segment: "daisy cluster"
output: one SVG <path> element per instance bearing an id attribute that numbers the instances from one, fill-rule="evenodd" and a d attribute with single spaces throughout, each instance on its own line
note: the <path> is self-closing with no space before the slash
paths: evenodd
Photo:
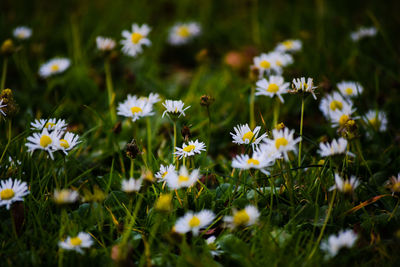
<path id="1" fill-rule="evenodd" d="M 68 155 L 68 152 L 78 145 L 81 141 L 79 140 L 79 136 L 73 133 L 66 131 L 67 125 L 64 119 L 49 118 L 51 119 L 37 119 L 31 123 L 31 128 L 34 132 L 29 138 L 28 136 L 26 145 L 28 148 L 28 152 L 32 153 L 36 150 L 41 150 L 46 151 L 49 155 L 51 159 L 55 159 L 53 153 L 57 151 L 61 151 L 66 155 Z"/>

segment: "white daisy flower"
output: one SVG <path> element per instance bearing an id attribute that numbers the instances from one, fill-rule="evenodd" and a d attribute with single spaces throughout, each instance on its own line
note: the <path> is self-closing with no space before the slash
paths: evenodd
<path id="1" fill-rule="evenodd" d="M 3 110 L 3 107 L 4 109 L 7 105 L 8 104 L 3 104 L 3 99 L 0 99 L 0 114 L 3 114 L 1 115 L 6 116 L 6 114 Z"/>
<path id="2" fill-rule="evenodd" d="M 13 36 L 18 39 L 21 40 L 25 40 L 30 38 L 32 34 L 32 32 L 31 28 L 24 26 L 19 26 L 13 30 Z"/>
<path id="3" fill-rule="evenodd" d="M 285 52 L 296 52 L 301 50 L 302 48 L 302 41 L 297 39 L 289 39 L 279 43 L 278 43 L 275 49 L 276 51 Z"/>
<path id="4" fill-rule="evenodd" d="M 136 96 L 128 95 L 126 100 L 118 105 L 117 110 L 117 114 L 121 116 L 127 117 L 132 119 L 133 122 L 139 119 L 139 118 L 153 115 L 153 105 L 150 103 L 145 99 L 141 99 Z"/>
<path id="5" fill-rule="evenodd" d="M 60 190 L 55 190 L 54 193 L 53 198 L 55 203 L 60 204 L 69 204 L 74 203 L 78 200 L 79 196 L 78 192 L 76 190 L 66 189 L 62 189 Z"/>
<path id="6" fill-rule="evenodd" d="M 179 174 L 174 170 L 169 171 L 165 178 L 164 178 L 167 182 L 168 187 L 172 189 L 177 189 L 190 187 L 194 185 L 197 181 L 199 179 L 199 175 L 200 173 L 198 169 L 194 169 L 190 174 L 187 169 L 184 165 L 182 165 L 179 170 Z"/>
<path id="7" fill-rule="evenodd" d="M 122 191 L 129 193 L 138 192 L 140 189 L 142 185 L 143 179 L 142 177 L 138 179 L 135 179 L 131 177 L 128 181 L 127 179 L 122 180 L 121 185 Z"/>
<path id="8" fill-rule="evenodd" d="M 358 237 L 356 233 L 352 230 L 347 230 L 343 231 L 343 230 L 338 233 L 338 235 L 330 235 L 328 239 L 321 243 L 320 247 L 324 252 L 328 254 L 326 258 L 328 258 L 336 256 L 340 250 L 340 249 L 345 247 L 349 248 L 353 247 Z"/>
<path id="9" fill-rule="evenodd" d="M 216 243 L 216 237 L 214 236 L 210 236 L 210 237 L 206 239 L 206 244 L 207 242 L 208 247 L 210 250 L 212 256 L 215 257 L 221 255 L 223 252 L 223 250 L 221 250 L 219 244 Z"/>
<path id="10" fill-rule="evenodd" d="M 189 141 L 188 144 L 183 144 L 182 148 L 176 147 L 176 152 L 173 153 L 178 156 L 179 156 L 179 159 L 182 159 L 184 157 L 194 156 L 196 154 L 201 154 L 201 151 L 205 151 L 205 145 L 203 142 L 199 142 L 197 139 L 194 141 Z"/>
<path id="11" fill-rule="evenodd" d="M 260 170 L 260 171 L 268 176 L 269 172 L 265 169 L 270 166 L 274 163 L 275 159 L 276 158 L 271 158 L 267 157 L 265 153 L 264 153 L 260 150 L 255 150 L 253 153 L 252 157 L 246 154 L 238 155 L 232 160 L 232 168 L 247 170 L 250 169 L 256 169 Z"/>
<path id="12" fill-rule="evenodd" d="M 273 133 L 273 139 L 264 139 L 265 144 L 263 145 L 261 149 L 267 148 L 272 149 L 273 149 L 277 152 L 283 155 L 286 161 L 288 161 L 289 160 L 288 156 L 288 152 L 292 151 L 296 152 L 297 151 L 296 144 L 301 141 L 301 137 L 294 139 L 293 134 L 294 134 L 294 130 L 289 131 L 288 127 L 280 130 L 274 129 L 272 133 Z"/>
<path id="13" fill-rule="evenodd" d="M 276 61 L 274 56 L 270 54 L 267 54 L 263 53 L 259 56 L 253 58 L 253 63 L 255 67 L 259 69 L 259 76 L 261 77 L 265 74 L 269 75 L 272 71 L 273 72 L 277 74 L 280 74 L 282 71 L 281 67 L 276 64 Z"/>
<path id="14" fill-rule="evenodd" d="M 352 192 L 357 188 L 360 183 L 358 179 L 354 176 L 352 176 L 351 175 L 350 180 L 345 180 L 338 175 L 340 174 L 335 173 L 335 185 L 332 186 L 329 190 L 331 191 L 335 189 L 336 189 L 346 194 L 354 193 Z"/>
<path id="15" fill-rule="evenodd" d="M 161 165 L 160 166 L 160 170 L 155 175 L 156 178 L 160 179 L 160 181 L 162 181 L 166 178 L 165 177 L 167 174 L 172 172 L 175 171 L 175 168 L 173 164 L 171 164 L 167 166 Z"/>
<path id="16" fill-rule="evenodd" d="M 58 144 L 58 140 L 59 142 L 61 136 L 61 132 L 57 131 L 53 131 L 49 133 L 49 131 L 45 128 L 44 128 L 41 133 L 33 133 L 33 135 L 28 137 L 27 140 L 26 146 L 28 147 L 28 152 L 32 152 L 32 153 L 37 149 L 43 150 L 49 153 L 51 159 L 54 159 L 53 154 L 57 149 Z"/>
<path id="17" fill-rule="evenodd" d="M 27 183 L 19 180 L 13 180 L 10 178 L 7 180 L 1 180 L 0 185 L 0 206 L 6 206 L 6 209 L 9 209 L 13 202 L 22 201 L 23 201 L 23 197 L 29 194 Z"/>
<path id="18" fill-rule="evenodd" d="M 352 115 L 355 111 L 355 109 L 353 109 L 352 105 L 348 104 L 349 105 L 344 105 L 342 109 L 341 110 L 337 109 L 335 111 L 331 111 L 330 114 L 330 119 L 333 127 L 341 127 L 345 126 L 347 122 L 351 119 L 358 119 L 358 117 L 353 117 Z"/>
<path id="19" fill-rule="evenodd" d="M 97 35 L 96 40 L 97 49 L 101 51 L 110 51 L 114 49 L 116 45 L 116 42 L 111 38 L 104 37 L 100 36 L 98 36 Z"/>
<path id="20" fill-rule="evenodd" d="M 399 193 L 400 191 L 400 173 L 396 176 L 398 177 L 393 176 L 389 178 L 389 180 L 385 183 L 386 187 L 387 187 L 394 193 Z"/>
<path id="21" fill-rule="evenodd" d="M 174 231 L 178 233 L 184 234 L 191 231 L 195 237 L 196 236 L 198 235 L 200 229 L 206 228 L 212 222 L 215 217 L 215 215 L 212 211 L 208 210 L 203 210 L 197 213 L 193 213 L 192 211 L 188 211 L 185 215 L 177 220 L 175 225 L 174 227 Z"/>
<path id="22" fill-rule="evenodd" d="M 151 42 L 147 37 L 151 29 L 148 25 L 144 24 L 141 27 L 137 24 L 132 24 L 132 30 L 130 33 L 127 29 L 122 32 L 122 35 L 125 39 L 120 42 L 123 46 L 122 50 L 125 54 L 130 56 L 135 57 L 137 54 L 142 52 L 142 46 L 150 46 Z"/>
<path id="23" fill-rule="evenodd" d="M 314 86 L 312 78 L 308 78 L 306 82 L 305 76 L 300 78 L 297 78 L 293 79 L 292 84 L 292 88 L 296 91 L 307 92 L 312 94 L 314 99 L 316 100 L 317 98 L 314 91 L 317 87 L 318 86 Z"/>
<path id="24" fill-rule="evenodd" d="M 281 102 L 284 103 L 284 101 L 282 95 L 288 92 L 288 89 L 290 84 L 284 82 L 284 78 L 281 76 L 269 76 L 268 80 L 264 78 L 258 81 L 257 80 L 256 87 L 256 91 L 255 95 L 263 95 L 268 96 L 272 98 L 274 95 L 278 96 Z"/>
<path id="25" fill-rule="evenodd" d="M 148 97 L 141 97 L 138 99 L 143 100 L 144 100 L 148 102 L 149 104 L 153 105 L 161 100 L 159 94 L 157 93 L 150 93 Z"/>
<path id="26" fill-rule="evenodd" d="M 377 35 L 377 29 L 374 27 L 361 27 L 356 31 L 351 33 L 350 36 L 353 42 L 359 41 L 361 39 L 367 37 L 373 37 Z"/>
<path id="27" fill-rule="evenodd" d="M 65 131 L 67 127 L 67 124 L 65 120 L 63 119 L 49 118 L 51 119 L 35 119 L 35 121 L 33 122 L 31 122 L 31 129 L 34 130 L 40 131 L 44 129 L 45 128 L 50 131 L 56 130 L 57 131 Z"/>
<path id="28" fill-rule="evenodd" d="M 65 155 L 67 155 L 69 151 L 75 147 L 75 146 L 81 142 L 80 140 L 79 142 L 79 135 L 71 133 L 72 132 L 69 132 L 65 133 L 64 137 L 60 139 L 56 145 L 56 148 L 64 152 Z"/>
<path id="29" fill-rule="evenodd" d="M 184 103 L 180 100 L 165 100 L 165 102 L 161 104 L 167 109 L 163 112 L 162 118 L 163 116 L 164 118 L 165 114 L 177 115 L 179 114 L 178 118 L 179 117 L 182 115 L 185 116 L 185 115 L 184 111 L 189 108 L 191 107 L 189 106 L 188 106 L 184 108 Z"/>
<path id="30" fill-rule="evenodd" d="M 71 63 L 69 59 L 67 58 L 54 58 L 45 63 L 41 65 L 39 71 L 39 75 L 44 78 L 47 78 L 56 74 L 62 73 L 67 69 L 68 69 Z"/>
<path id="31" fill-rule="evenodd" d="M 260 126 L 255 127 L 253 132 L 247 124 L 243 125 L 239 125 L 235 127 L 234 128 L 235 133 L 231 132 L 230 133 L 233 139 L 232 143 L 239 144 L 251 144 L 254 150 L 263 139 L 267 137 L 265 133 L 258 137 L 259 132 L 261 128 Z"/>
<path id="32" fill-rule="evenodd" d="M 73 237 L 68 236 L 65 240 L 59 241 L 58 245 L 63 249 L 68 250 L 73 250 L 79 253 L 83 254 L 83 252 L 82 248 L 88 248 L 92 246 L 93 242 L 93 241 L 90 235 L 84 232 L 80 232 L 77 236 Z"/>
<path id="33" fill-rule="evenodd" d="M 349 81 L 343 81 L 339 83 L 338 82 L 337 86 L 342 95 L 346 97 L 350 97 L 357 96 L 363 92 L 363 88 L 361 84 L 357 82 Z"/>
<path id="34" fill-rule="evenodd" d="M 199 24 L 194 22 L 189 22 L 191 23 L 178 23 L 173 26 L 170 31 L 169 36 L 169 43 L 173 45 L 180 45 L 185 44 L 197 36 L 201 33 L 201 28 Z"/>
<path id="35" fill-rule="evenodd" d="M 333 92 L 333 93 L 326 96 L 321 100 L 319 107 L 322 112 L 326 118 L 330 120 L 331 116 L 331 113 L 337 110 L 342 110 L 344 106 L 348 105 L 352 106 L 352 102 L 348 99 L 344 99 L 338 92 Z"/>
<path id="36" fill-rule="evenodd" d="M 386 113 L 382 111 L 377 111 L 371 110 L 366 113 L 364 120 L 366 123 L 371 125 L 376 131 L 383 132 L 387 130 L 387 125 L 388 121 L 387 118 Z"/>
<path id="37" fill-rule="evenodd" d="M 274 63 L 278 66 L 282 68 L 287 67 L 285 66 L 291 65 L 294 61 L 292 55 L 285 53 L 277 51 L 273 51 L 267 54 L 272 57 Z"/>
<path id="38" fill-rule="evenodd" d="M 322 157 L 326 157 L 335 155 L 340 154 L 347 154 L 354 157 L 355 156 L 353 153 L 349 152 L 346 151 L 348 142 L 347 140 L 341 137 L 338 140 L 334 139 L 331 144 L 322 142 L 319 144 L 319 148 L 318 152 L 321 156 Z"/>
<path id="39" fill-rule="evenodd" d="M 233 228 L 241 226 L 245 227 L 246 226 L 250 226 L 256 224 L 259 218 L 260 214 L 256 206 L 250 205 L 246 205 L 245 209 L 239 210 L 233 209 L 233 216 L 225 216 L 224 218 L 224 222 L 228 224 L 227 225 L 228 227 Z"/>

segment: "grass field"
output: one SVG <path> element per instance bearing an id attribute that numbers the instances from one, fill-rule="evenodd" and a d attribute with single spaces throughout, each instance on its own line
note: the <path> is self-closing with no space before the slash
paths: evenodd
<path id="1" fill-rule="evenodd" d="M 291 1 L 233 0 L 79 1 L 37 1 L 5 0 L 0 2 L 0 88 L 0 266 L 250 266 L 398 266 L 400 244 L 400 107 L 400 39 L 398 34 L 400 2 L 392 1 Z M 350 36 L 361 27 L 373 28 L 369 31 L 359 32 L 355 39 Z M 116 44 L 99 40 L 98 36 L 112 37 Z M 234 128 L 246 124 L 250 127 L 236 134 Z M 177 102 L 167 104 L 166 100 L 182 100 L 184 112 Z M 151 28 L 132 29 L 132 24 L 147 25 Z M 14 188 L 9 179 L 26 183 Z M 52 58 L 67 59 L 45 65 Z M 167 173 L 160 169 L 161 165 L 170 166 Z M 20 25 L 30 29 L 14 31 Z M 307 78 L 297 84 L 296 78 Z"/>

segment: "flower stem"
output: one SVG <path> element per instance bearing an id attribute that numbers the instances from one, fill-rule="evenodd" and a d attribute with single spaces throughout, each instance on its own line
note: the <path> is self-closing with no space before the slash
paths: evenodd
<path id="1" fill-rule="evenodd" d="M 134 176 L 134 159 L 131 158 L 130 161 L 130 177 L 128 178 L 133 178 Z"/>
<path id="2" fill-rule="evenodd" d="M 108 100 L 110 116 L 112 122 L 113 124 L 116 120 L 116 113 L 114 109 L 114 104 L 115 94 L 113 91 L 112 79 L 111 75 L 110 66 L 109 60 L 105 60 L 104 66 L 105 70 L 106 79 L 106 83 L 108 95 Z"/>
<path id="3" fill-rule="evenodd" d="M 11 125 L 12 127 L 12 121 L 10 118 L 8 121 L 8 140 L 4 150 L 2 154 L 0 159 L 0 163 L 1 163 L 9 146 L 11 142 L 11 138 L 12 130 Z"/>
<path id="4" fill-rule="evenodd" d="M 298 167 L 302 166 L 301 165 L 301 157 L 302 147 L 303 125 L 304 109 L 304 96 L 302 96 L 301 114 L 300 129 L 300 135 L 301 139 L 299 145 L 298 163 Z"/>
<path id="5" fill-rule="evenodd" d="M 308 258 L 308 260 L 311 259 L 320 243 L 321 240 L 324 233 L 324 231 L 328 222 L 333 206 L 333 205 L 336 195 L 337 190 L 334 190 L 331 201 L 329 205 L 328 211 L 322 228 L 316 243 L 313 249 Z"/>
<path id="6" fill-rule="evenodd" d="M 8 59 L 9 58 L 5 57 L 3 63 L 3 67 L 1 80 L 1 84 L 0 89 L 5 89 L 5 83 L 6 79 L 7 67 Z"/>
<path id="7" fill-rule="evenodd" d="M 278 122 L 279 113 L 280 109 L 280 102 L 279 98 L 276 97 L 275 100 L 275 102 L 273 114 L 273 123 L 271 127 L 271 129 L 274 129 L 276 126 Z"/>
<path id="8" fill-rule="evenodd" d="M 250 128 L 253 129 L 254 129 L 255 125 L 254 110 L 255 93 L 255 87 L 253 86 L 251 87 L 250 104 Z"/>
<path id="9" fill-rule="evenodd" d="M 151 134 L 151 125 L 149 117 L 146 118 L 147 134 L 147 143 L 148 159 L 148 164 L 150 164 L 152 155 L 152 151 Z"/>
<path id="10" fill-rule="evenodd" d="M 175 164 L 176 159 L 175 156 L 174 152 L 175 154 L 176 142 L 176 130 L 177 132 L 176 127 L 176 121 L 173 121 L 174 129 L 174 135 L 173 150 L 173 154 L 172 152 L 173 160 L 173 164 Z"/>

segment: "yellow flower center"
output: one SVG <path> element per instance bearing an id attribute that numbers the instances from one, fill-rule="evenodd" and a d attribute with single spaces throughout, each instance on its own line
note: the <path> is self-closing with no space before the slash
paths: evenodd
<path id="1" fill-rule="evenodd" d="M 169 194 L 161 194 L 159 198 L 157 200 L 155 206 L 156 209 L 162 211 L 168 211 L 172 208 L 171 204 L 172 196 Z"/>
<path id="2" fill-rule="evenodd" d="M 57 124 L 51 122 L 47 122 L 45 125 L 45 128 L 53 127 Z"/>
<path id="3" fill-rule="evenodd" d="M 293 42 L 291 41 L 284 41 L 282 44 L 286 47 L 284 48 L 291 49 L 293 46 Z"/>
<path id="4" fill-rule="evenodd" d="M 25 35 L 23 32 L 21 32 L 17 34 L 17 37 L 22 39 L 23 37 L 24 39 Z"/>
<path id="5" fill-rule="evenodd" d="M 303 83 L 303 88 L 306 89 L 308 88 L 308 84 L 307 83 Z"/>
<path id="6" fill-rule="evenodd" d="M 377 118 L 373 118 L 369 120 L 370 124 L 376 129 L 378 129 L 380 125 L 380 123 L 378 119 Z"/>
<path id="7" fill-rule="evenodd" d="M 78 246 L 82 244 L 82 240 L 78 237 L 74 237 L 70 239 L 70 244 L 73 246 Z"/>
<path id="8" fill-rule="evenodd" d="M 279 86 L 277 84 L 273 83 L 269 84 L 269 85 L 266 91 L 271 93 L 275 93 L 279 90 Z"/>
<path id="9" fill-rule="evenodd" d="M 137 32 L 133 33 L 132 32 L 131 39 L 132 43 L 134 44 L 138 44 L 139 42 L 143 37 L 144 36 L 139 33 L 135 33 Z"/>
<path id="10" fill-rule="evenodd" d="M 51 71 L 54 72 L 59 70 L 59 66 L 56 64 L 55 64 L 51 66 Z"/>
<path id="11" fill-rule="evenodd" d="M 392 187 L 392 191 L 396 192 L 400 192 L 400 182 L 395 182 L 397 183 L 394 183 Z"/>
<path id="12" fill-rule="evenodd" d="M 247 164 L 259 165 L 259 161 L 255 159 L 251 158 L 247 160 Z"/>
<path id="13" fill-rule="evenodd" d="M 340 101 L 334 100 L 330 103 L 330 109 L 333 110 L 333 111 L 337 109 L 342 110 L 343 106 L 343 105 Z"/>
<path id="14" fill-rule="evenodd" d="M 252 140 L 254 135 L 252 131 L 248 131 L 250 132 L 245 133 L 242 138 L 244 142 L 247 138 L 249 141 L 255 141 L 253 140 Z"/>
<path id="15" fill-rule="evenodd" d="M 163 178 L 169 173 L 167 171 L 162 174 L 162 178 Z"/>
<path id="16" fill-rule="evenodd" d="M 200 219 L 198 217 L 194 216 L 193 216 L 189 222 L 189 226 L 193 228 L 194 227 L 198 227 L 200 224 Z"/>
<path id="17" fill-rule="evenodd" d="M 180 37 L 185 38 L 189 36 L 190 34 L 189 28 L 186 26 L 181 26 L 180 28 L 179 26 L 177 33 Z"/>
<path id="18" fill-rule="evenodd" d="M 347 181 L 344 183 L 343 189 L 344 193 L 351 193 L 353 189 L 351 184 Z"/>
<path id="19" fill-rule="evenodd" d="M 67 140 L 63 139 L 60 139 L 60 146 L 61 146 L 67 149 L 67 148 L 71 147 L 70 146 Z"/>
<path id="20" fill-rule="evenodd" d="M 325 161 L 326 160 L 320 159 L 322 160 L 319 160 L 317 164 L 320 165 L 324 165 Z"/>
<path id="21" fill-rule="evenodd" d="M 282 66 L 282 62 L 279 60 L 277 60 L 276 63 L 277 66 Z"/>
<path id="22" fill-rule="evenodd" d="M 179 184 L 183 182 L 185 182 L 189 181 L 189 177 L 187 176 L 179 175 L 178 180 Z"/>
<path id="23" fill-rule="evenodd" d="M 238 211 L 234 216 L 233 221 L 235 225 L 243 225 L 248 223 L 250 219 L 250 218 L 245 209 Z"/>
<path id="24" fill-rule="evenodd" d="M 351 88 L 346 88 L 345 91 L 345 93 L 349 95 L 353 94 L 353 89 Z"/>
<path id="25" fill-rule="evenodd" d="M 189 152 L 195 149 L 195 146 L 193 145 L 189 145 L 183 148 L 183 149 L 185 152 Z"/>
<path id="26" fill-rule="evenodd" d="M 47 135 L 43 135 L 40 139 L 40 145 L 45 148 L 52 143 L 52 139 Z"/>
<path id="27" fill-rule="evenodd" d="M 271 63 L 265 60 L 264 60 L 260 62 L 260 67 L 265 69 L 269 69 L 271 64 L 269 64 Z"/>
<path id="28" fill-rule="evenodd" d="M 13 189 L 10 189 L 9 188 L 2 190 L 0 193 L 0 198 L 3 200 L 8 200 L 12 198 L 15 194 Z"/>
<path id="29" fill-rule="evenodd" d="M 143 110 L 139 107 L 132 107 L 131 110 L 132 114 L 138 113 L 142 111 Z"/>
<path id="30" fill-rule="evenodd" d="M 345 114 L 344 114 L 340 117 L 339 122 L 340 126 L 344 126 L 349 119 L 349 116 Z"/>
<path id="31" fill-rule="evenodd" d="M 282 137 L 277 139 L 276 138 L 275 145 L 278 150 L 281 147 L 279 146 L 284 146 L 288 145 L 288 142 L 286 138 Z"/>

